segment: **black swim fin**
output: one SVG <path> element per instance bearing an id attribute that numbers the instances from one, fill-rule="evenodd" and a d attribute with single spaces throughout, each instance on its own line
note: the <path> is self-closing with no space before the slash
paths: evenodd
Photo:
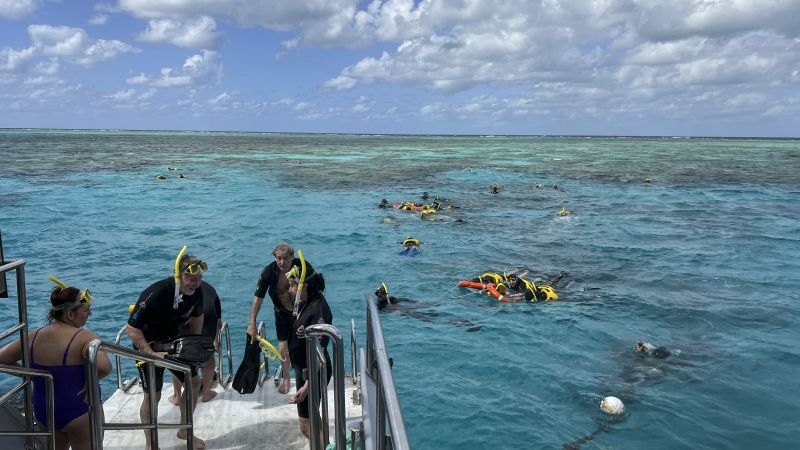
<path id="1" fill-rule="evenodd" d="M 260 356 L 261 352 L 257 340 L 253 339 L 247 334 L 245 354 L 242 361 L 235 375 L 232 385 L 234 390 L 242 394 L 248 394 L 254 392 L 257 385 L 260 372 Z"/>
<path id="2" fill-rule="evenodd" d="M 167 340 L 154 342 L 150 344 L 154 351 L 169 353 L 166 357 L 191 366 L 198 367 L 202 367 L 208 359 L 212 357 L 215 351 L 213 337 L 199 334 L 188 334 L 179 336 Z"/>

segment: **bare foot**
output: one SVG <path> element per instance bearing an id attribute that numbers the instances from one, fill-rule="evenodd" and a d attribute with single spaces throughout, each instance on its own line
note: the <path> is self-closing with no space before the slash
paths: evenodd
<path id="1" fill-rule="evenodd" d="M 169 402 L 176 406 L 180 405 L 180 395 L 172 394 L 174 395 L 169 396 L 168 399 Z"/>
<path id="2" fill-rule="evenodd" d="M 285 379 L 283 383 L 278 387 L 278 392 L 281 394 L 286 394 L 289 392 L 290 388 L 290 381 L 291 380 Z"/>
<path id="3" fill-rule="evenodd" d="M 203 393 L 202 396 L 202 400 L 203 402 L 207 402 L 214 398 L 217 394 L 217 392 L 213 390 L 207 390 L 209 391 Z"/>
<path id="4" fill-rule="evenodd" d="M 193 436 L 193 440 L 194 448 L 199 449 L 205 449 L 206 447 L 206 443 L 202 440 L 196 436 Z M 179 430 L 177 433 L 177 437 L 180 439 L 185 440 L 187 439 L 187 435 L 186 430 Z"/>

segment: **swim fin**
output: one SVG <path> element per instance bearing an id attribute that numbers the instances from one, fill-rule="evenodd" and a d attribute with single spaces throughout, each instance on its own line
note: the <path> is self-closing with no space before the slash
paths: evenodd
<path id="1" fill-rule="evenodd" d="M 232 385 L 234 390 L 242 394 L 248 394 L 254 392 L 257 385 L 260 372 L 260 357 L 261 351 L 259 347 L 259 342 L 248 334 L 247 336 L 245 353 L 242 361 L 235 375 Z"/>
<path id="2" fill-rule="evenodd" d="M 419 251 L 417 247 L 413 247 L 411 250 L 410 254 L 409 252 L 409 257 L 414 258 L 419 254 Z"/>
<path id="3" fill-rule="evenodd" d="M 404 250 L 399 253 L 399 255 L 404 256 L 408 256 L 411 249 L 410 247 L 405 247 Z"/>
<path id="4" fill-rule="evenodd" d="M 189 334 L 187 335 L 181 335 L 168 340 L 154 342 L 150 344 L 154 351 L 169 353 L 166 357 L 191 366 L 198 367 L 202 367 L 208 359 L 212 357 L 215 351 L 214 344 L 214 338 L 210 336 Z"/>

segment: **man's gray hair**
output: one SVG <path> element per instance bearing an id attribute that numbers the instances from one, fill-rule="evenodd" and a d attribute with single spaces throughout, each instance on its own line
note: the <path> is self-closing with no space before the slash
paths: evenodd
<path id="1" fill-rule="evenodd" d="M 272 252 L 273 256 L 277 256 L 278 252 L 279 253 L 287 255 L 292 256 L 294 255 L 294 250 L 291 245 L 285 242 L 278 243 Z"/>

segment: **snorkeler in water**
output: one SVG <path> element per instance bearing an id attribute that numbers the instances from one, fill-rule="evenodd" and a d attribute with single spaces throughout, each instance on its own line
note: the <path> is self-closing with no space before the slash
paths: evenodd
<path id="1" fill-rule="evenodd" d="M 495 183 L 490 186 L 490 192 L 493 194 L 498 194 L 499 192 L 499 185 L 496 183 Z"/>
<path id="2" fill-rule="evenodd" d="M 388 292 L 388 287 L 385 283 L 381 283 L 374 293 L 376 298 L 376 304 L 381 311 L 398 313 L 404 316 L 415 318 L 430 323 L 434 323 L 433 318 L 445 315 L 429 308 L 440 306 L 437 304 L 424 302 L 406 297 L 400 297 L 390 296 Z M 466 319 L 449 319 L 447 323 L 459 326 L 467 326 L 467 332 L 473 332 L 481 330 L 483 325 L 477 325 Z"/>
<path id="3" fill-rule="evenodd" d="M 404 248 L 399 254 L 402 256 L 407 256 L 413 258 L 417 256 L 421 253 L 421 249 L 419 248 L 421 243 L 419 240 L 412 237 L 408 237 L 401 242 Z"/>
<path id="4" fill-rule="evenodd" d="M 663 346 L 659 346 L 657 347 L 649 343 L 645 342 L 637 342 L 635 348 L 635 352 L 649 356 L 659 359 L 665 359 L 672 355 L 669 349 Z"/>
<path id="5" fill-rule="evenodd" d="M 391 208 L 391 206 L 388 201 L 388 200 L 384 198 L 384 200 L 383 198 L 378 206 L 380 208 Z"/>

